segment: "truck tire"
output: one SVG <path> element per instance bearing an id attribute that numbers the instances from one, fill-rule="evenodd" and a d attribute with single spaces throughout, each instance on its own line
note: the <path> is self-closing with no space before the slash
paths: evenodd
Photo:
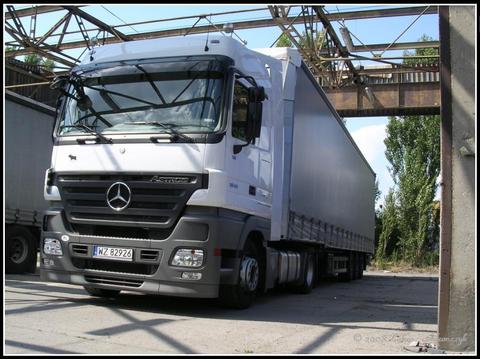
<path id="1" fill-rule="evenodd" d="M 261 285 L 260 281 L 264 278 L 263 273 L 263 259 L 258 248 L 251 240 L 247 240 L 243 252 L 240 266 L 239 277 L 236 285 L 221 285 L 220 290 L 219 297 L 222 304 L 227 307 L 237 309 L 246 309 L 252 304 Z"/>
<path id="2" fill-rule="evenodd" d="M 300 281 L 300 283 L 293 287 L 294 292 L 302 294 L 307 294 L 311 292 L 315 284 L 316 278 L 316 265 L 315 256 L 311 253 L 307 253 L 305 256 L 305 262 L 303 266 L 303 269 Z"/>
<path id="3" fill-rule="evenodd" d="M 97 288 L 88 286 L 84 286 L 84 289 L 92 296 L 97 297 L 108 298 L 112 298 L 117 296 L 120 294 L 120 290 L 114 290 Z"/>
<path id="4" fill-rule="evenodd" d="M 6 266 L 5 269 L 7 274 L 22 274 L 36 268 L 37 256 L 37 240 L 28 228 L 16 225 L 6 227 L 6 241 L 5 262 Z"/>
<path id="5" fill-rule="evenodd" d="M 341 273 L 338 275 L 338 279 L 343 282 L 347 282 L 355 279 L 355 264 L 354 253 L 352 252 L 347 252 L 348 257 L 347 266 L 347 270 L 345 273 Z"/>
<path id="6" fill-rule="evenodd" d="M 362 279 L 363 277 L 364 265 L 365 259 L 365 255 L 362 253 L 360 253 L 359 256 L 359 279 Z"/>
<path id="7" fill-rule="evenodd" d="M 359 262 L 359 256 L 357 252 L 353 252 L 353 279 L 355 280 L 359 279 L 359 269 L 360 271 Z"/>

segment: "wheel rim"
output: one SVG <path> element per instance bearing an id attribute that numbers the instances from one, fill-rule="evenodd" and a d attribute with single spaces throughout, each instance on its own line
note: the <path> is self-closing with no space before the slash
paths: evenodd
<path id="1" fill-rule="evenodd" d="M 244 257 L 242 260 L 240 274 L 240 283 L 242 287 L 246 290 L 250 292 L 254 292 L 257 288 L 259 280 L 259 269 L 257 259 L 249 257 Z"/>
<path id="2" fill-rule="evenodd" d="M 308 265 L 306 277 L 306 283 L 309 287 L 313 283 L 314 271 L 313 259 L 311 256 L 308 261 Z"/>
<path id="3" fill-rule="evenodd" d="M 28 254 L 28 247 L 26 239 L 22 237 L 14 237 L 10 239 L 12 241 L 10 254 L 10 258 L 13 263 L 18 264 L 24 262 Z"/>

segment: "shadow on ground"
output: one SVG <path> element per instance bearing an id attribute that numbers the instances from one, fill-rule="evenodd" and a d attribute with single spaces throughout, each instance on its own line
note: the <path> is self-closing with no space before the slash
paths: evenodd
<path id="1" fill-rule="evenodd" d="M 53 283 L 31 282 L 6 278 L 6 292 L 15 292 L 23 288 L 31 289 L 28 294 L 37 297 L 38 301 L 28 301 L 31 305 L 25 307 L 5 310 L 5 315 L 44 311 L 86 305 L 102 306 L 112 308 L 162 314 L 233 320 L 264 321 L 309 324 L 360 322 L 364 323 L 398 321 L 403 318 L 405 322 L 432 324 L 436 323 L 437 288 L 438 282 L 436 278 L 422 277 L 400 277 L 393 275 L 369 275 L 360 280 L 347 283 L 340 283 L 333 280 L 322 280 L 316 288 L 308 295 L 293 294 L 284 289 L 274 289 L 258 297 L 254 305 L 247 310 L 235 310 L 221 307 L 216 299 L 199 299 L 146 295 L 126 292 L 114 299 L 82 297 L 86 294 L 82 287 L 66 286 L 58 286 Z M 7 300 L 6 304 L 20 304 L 21 301 Z"/>

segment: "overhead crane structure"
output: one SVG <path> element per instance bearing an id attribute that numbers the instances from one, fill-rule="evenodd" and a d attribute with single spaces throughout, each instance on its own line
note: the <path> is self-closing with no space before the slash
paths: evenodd
<path id="1" fill-rule="evenodd" d="M 352 20 L 365 20 L 386 17 L 411 16 L 416 19 L 423 15 L 438 13 L 438 6 L 417 6 L 348 11 L 328 12 L 324 6 L 273 6 L 180 17 L 159 19 L 110 25 L 88 13 L 88 6 L 57 5 L 53 6 L 41 5 L 18 9 L 12 5 L 7 5 L 5 15 L 5 31 L 11 38 L 4 43 L 10 49 L 4 54 L 7 59 L 34 53 L 54 61 L 57 65 L 57 74 L 67 71 L 79 63 L 79 59 L 67 53 L 73 49 L 83 49 L 82 56 L 96 40 L 101 45 L 135 40 L 218 32 L 223 33 L 224 27 L 230 24 L 235 31 L 263 27 L 278 27 L 302 55 L 307 65 L 323 87 L 329 98 L 341 116 L 369 116 L 419 114 L 438 114 L 440 106 L 438 64 L 423 66 L 404 65 L 394 61 L 405 58 L 382 56 L 387 52 L 395 50 L 410 50 L 424 48 L 439 48 L 439 41 L 413 42 L 397 42 L 398 38 L 388 44 L 354 44 L 346 23 Z M 153 31 L 137 31 L 132 27 L 173 22 L 179 20 L 193 20 L 193 26 Z M 236 21 L 228 23 L 216 20 L 223 16 L 249 12 L 269 14 L 270 17 Z M 46 13 L 51 20 L 56 14 L 58 19 L 45 33 L 39 34 L 39 25 Z M 374 61 L 384 66 L 373 68 L 358 66 L 359 61 Z M 341 36 L 337 34 L 332 24 L 335 20 L 341 23 Z M 46 84 L 56 73 L 45 73 L 40 75 Z M 27 84 L 6 84 L 11 90 Z M 7 60 L 9 71 L 15 71 L 15 65 Z M 28 22 L 30 17 L 30 30 L 26 30 L 24 24 Z M 29 86 L 43 84 L 36 79 Z M 371 52 L 372 56 L 361 56 L 357 54 Z"/>

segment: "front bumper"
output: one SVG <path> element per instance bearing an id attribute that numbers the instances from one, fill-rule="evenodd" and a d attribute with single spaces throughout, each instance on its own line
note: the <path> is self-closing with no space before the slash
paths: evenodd
<path id="1" fill-rule="evenodd" d="M 210 209 L 204 213 L 200 212 L 187 214 L 180 218 L 170 236 L 163 240 L 132 238 L 108 237 L 81 235 L 67 231 L 63 222 L 61 210 L 48 212 L 49 218 L 47 231 L 42 232 L 40 273 L 42 280 L 108 289 L 136 291 L 145 293 L 187 297 L 214 298 L 218 296 L 219 284 L 224 283 L 233 284 L 238 276 L 239 259 L 236 253 L 244 222 L 239 219 L 223 218 L 216 209 Z M 171 257 L 178 248 L 189 248 L 204 249 L 204 261 L 202 266 L 198 268 L 177 267 L 170 265 Z M 95 245 L 124 248 L 133 248 L 134 257 L 132 262 L 93 259 L 92 253 Z M 45 237 L 60 239 L 63 255 L 56 256 L 43 253 L 43 241 Z M 194 272 L 201 273 L 201 280 L 182 279 L 182 272 Z M 143 258 L 145 252 L 158 254 L 157 258 Z M 229 253 L 228 259 L 224 254 Z"/>

